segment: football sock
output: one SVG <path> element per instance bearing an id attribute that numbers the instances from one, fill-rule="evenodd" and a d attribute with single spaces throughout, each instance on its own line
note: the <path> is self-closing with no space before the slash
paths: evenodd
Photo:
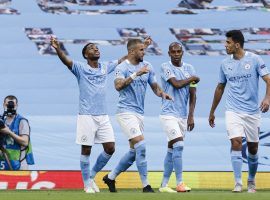
<path id="1" fill-rule="evenodd" d="M 173 166 L 175 170 L 176 179 L 176 183 L 177 185 L 182 182 L 182 155 L 184 142 L 183 141 L 179 141 L 175 143 L 174 142 L 173 147 L 172 159 L 173 161 Z"/>
<path id="2" fill-rule="evenodd" d="M 254 181 L 258 166 L 258 154 L 253 155 L 249 153 L 248 154 L 248 165 L 249 169 L 248 180 L 250 181 Z"/>
<path id="3" fill-rule="evenodd" d="M 147 167 L 146 154 L 145 141 L 140 141 L 134 145 L 136 153 L 136 159 L 135 157 L 137 167 L 139 172 L 140 176 L 143 186 L 144 187 L 148 185 L 149 185 L 149 183 L 147 179 Z"/>
<path id="4" fill-rule="evenodd" d="M 173 170 L 173 166 L 172 155 L 173 150 L 170 148 L 168 148 L 167 153 L 164 160 L 164 168 L 163 179 L 161 185 L 161 187 L 166 187 L 169 181 L 169 179 Z"/>
<path id="5" fill-rule="evenodd" d="M 242 157 L 242 153 L 241 151 L 237 151 L 231 150 L 231 161 L 234 173 L 234 178 L 236 183 L 238 183 L 242 185 L 242 162 L 243 164 Z"/>
<path id="6" fill-rule="evenodd" d="M 104 150 L 99 156 L 96 161 L 96 162 L 91 171 L 90 176 L 91 179 L 95 179 L 94 178 L 99 171 L 105 166 L 111 157 L 112 155 L 107 154 Z"/>
<path id="7" fill-rule="evenodd" d="M 115 180 L 118 175 L 122 172 L 126 171 L 133 163 L 135 160 L 135 158 L 136 154 L 134 149 L 130 149 L 129 152 L 128 152 L 123 156 L 118 164 L 115 169 L 108 174 L 108 178 L 112 180 Z"/>
<path id="8" fill-rule="evenodd" d="M 81 155 L 80 160 L 80 165 L 83 181 L 85 189 L 86 188 L 90 186 L 90 164 L 89 160 L 90 156 L 88 155 Z"/>

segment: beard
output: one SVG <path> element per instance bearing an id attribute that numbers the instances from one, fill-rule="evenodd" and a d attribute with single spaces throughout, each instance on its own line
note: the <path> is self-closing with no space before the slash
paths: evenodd
<path id="1" fill-rule="evenodd" d="M 99 60 L 100 56 L 94 56 L 90 59 L 93 61 L 95 61 Z"/>
<path id="2" fill-rule="evenodd" d="M 142 58 L 138 58 L 137 61 L 139 62 L 143 62 L 143 56 Z"/>

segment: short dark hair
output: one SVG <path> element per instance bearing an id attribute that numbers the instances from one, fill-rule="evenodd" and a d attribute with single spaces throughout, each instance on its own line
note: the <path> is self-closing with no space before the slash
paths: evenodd
<path id="1" fill-rule="evenodd" d="M 173 42 L 169 45 L 169 49 L 170 51 L 172 47 L 176 46 L 180 46 L 182 49 L 183 47 L 182 46 L 183 45 L 178 42 Z"/>
<path id="2" fill-rule="evenodd" d="M 232 38 L 233 41 L 239 43 L 242 48 L 244 47 L 244 37 L 241 31 L 239 30 L 231 30 L 226 33 L 226 37 L 228 37 Z"/>
<path id="3" fill-rule="evenodd" d="M 7 99 L 11 100 L 15 100 L 17 104 L 18 102 L 18 100 L 16 96 L 12 95 L 9 95 L 4 98 L 4 103 Z"/>
<path id="4" fill-rule="evenodd" d="M 133 48 L 135 47 L 135 45 L 142 43 L 143 43 L 142 40 L 138 39 L 130 39 L 127 44 L 127 49 L 128 51 Z"/>
<path id="5" fill-rule="evenodd" d="M 86 59 L 85 54 L 86 50 L 89 45 L 93 45 L 95 43 L 88 43 L 83 47 L 82 51 L 82 55 L 86 60 L 87 58 Z"/>

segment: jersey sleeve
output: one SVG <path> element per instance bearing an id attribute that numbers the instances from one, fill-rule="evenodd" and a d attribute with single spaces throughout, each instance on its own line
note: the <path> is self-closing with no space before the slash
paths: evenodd
<path id="1" fill-rule="evenodd" d="M 224 73 L 223 66 L 221 63 L 219 74 L 219 83 L 225 84 L 227 81 L 225 74 Z"/>
<path id="2" fill-rule="evenodd" d="M 172 69 L 166 64 L 162 64 L 161 69 L 161 78 L 165 80 L 166 81 L 168 81 L 170 78 L 175 77 L 176 77 Z"/>
<path id="3" fill-rule="evenodd" d="M 126 77 L 125 73 L 126 75 L 125 70 L 122 66 L 123 65 L 117 65 L 117 67 L 115 69 L 115 74 L 114 72 L 115 76 L 115 79 L 122 78 L 126 78 Z"/>
<path id="4" fill-rule="evenodd" d="M 73 63 L 71 71 L 77 78 L 78 79 L 80 79 L 80 74 L 82 70 L 83 66 L 82 67 L 82 63 L 75 61 L 73 61 Z"/>
<path id="5" fill-rule="evenodd" d="M 257 59 L 257 63 L 256 68 L 258 73 L 261 77 L 266 75 L 269 74 L 269 71 L 267 67 L 264 62 L 260 56 L 258 56 Z"/>

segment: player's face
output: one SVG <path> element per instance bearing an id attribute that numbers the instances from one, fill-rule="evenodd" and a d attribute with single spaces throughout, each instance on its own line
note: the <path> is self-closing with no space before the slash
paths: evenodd
<path id="1" fill-rule="evenodd" d="M 144 45 L 141 43 L 140 43 L 136 45 L 134 49 L 134 55 L 136 59 L 138 62 L 142 62 L 143 60 L 143 58 L 145 54 L 144 49 Z"/>
<path id="2" fill-rule="evenodd" d="M 179 45 L 175 45 L 170 48 L 168 53 L 171 58 L 171 60 L 173 63 L 177 63 L 181 62 L 181 60 L 183 55 L 183 51 L 181 46 Z"/>
<path id="3" fill-rule="evenodd" d="M 89 45 L 88 45 L 86 50 L 85 55 L 88 59 L 93 60 L 98 60 L 100 57 L 100 53 L 98 48 L 95 44 L 91 44 Z"/>
<path id="4" fill-rule="evenodd" d="M 226 40 L 225 46 L 227 54 L 234 54 L 236 52 L 237 48 L 239 45 L 239 43 L 235 43 L 232 39 L 231 37 L 228 37 Z"/>

